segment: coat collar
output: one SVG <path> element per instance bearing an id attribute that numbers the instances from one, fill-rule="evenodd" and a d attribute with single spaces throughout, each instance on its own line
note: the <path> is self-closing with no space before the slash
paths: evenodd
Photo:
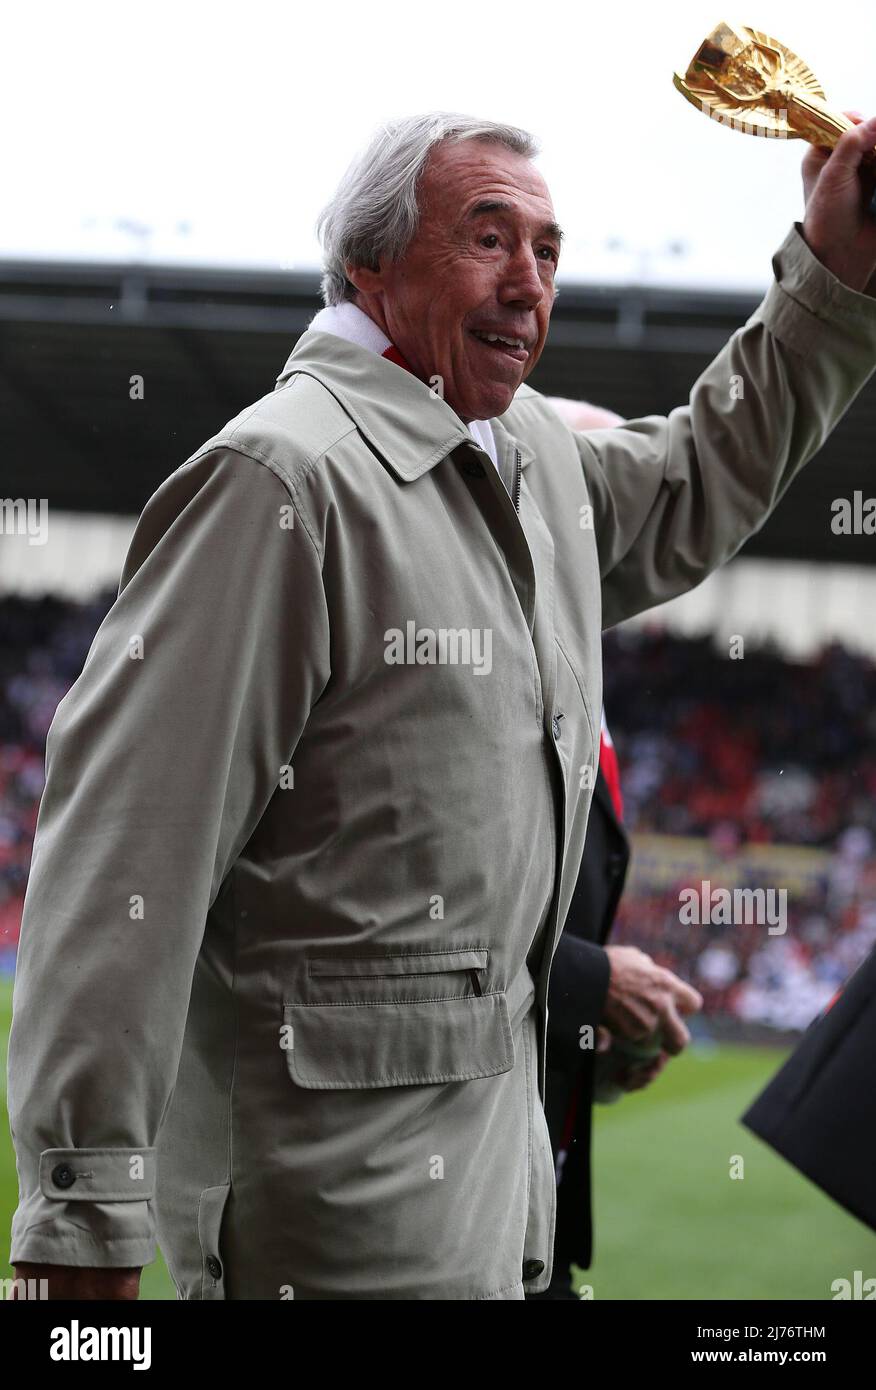
<path id="1" fill-rule="evenodd" d="M 313 376 L 333 395 L 371 445 L 385 458 L 397 475 L 405 481 L 415 480 L 455 449 L 464 445 L 488 457 L 473 439 L 465 424 L 441 398 L 410 372 L 370 350 L 330 333 L 306 330 L 298 340 L 275 384 L 278 390 L 297 372 Z M 492 422 L 498 448 L 517 447 L 521 452 L 521 466 L 526 466 L 535 455 L 531 448 L 513 436 L 499 419 Z"/>

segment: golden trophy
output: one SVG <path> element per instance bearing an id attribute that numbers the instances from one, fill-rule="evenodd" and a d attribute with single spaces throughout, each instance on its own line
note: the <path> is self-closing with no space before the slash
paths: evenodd
<path id="1" fill-rule="evenodd" d="M 825 94 L 812 70 L 791 50 L 768 35 L 747 26 L 735 26 L 722 22 L 713 30 L 699 48 L 684 74 L 674 73 L 673 82 L 680 92 L 705 114 L 730 128 L 767 138 L 804 139 L 817 146 L 833 147 L 844 132 L 854 127 L 855 122 L 827 105 Z M 876 193 L 869 211 L 876 217 Z M 864 158 L 870 161 L 876 160 L 876 150 Z"/>

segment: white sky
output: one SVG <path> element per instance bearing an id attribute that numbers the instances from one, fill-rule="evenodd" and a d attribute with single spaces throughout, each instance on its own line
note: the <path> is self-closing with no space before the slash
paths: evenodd
<path id="1" fill-rule="evenodd" d="M 833 105 L 876 115 L 876 2 L 849 0 L 833 8 L 811 0 L 757 0 L 750 14 L 725 10 L 718 0 L 673 0 L 671 7 L 651 4 L 479 3 L 475 0 L 360 0 L 350 4 L 240 3 L 47 3 L 26 8 L 22 0 L 4 18 L 1 102 L 5 172 L 0 257 L 105 259 L 308 268 L 319 264 L 313 221 L 353 154 L 378 124 L 390 116 L 437 108 L 467 111 L 524 125 L 538 135 L 544 151 L 539 161 L 567 236 L 561 278 L 763 288 L 770 277 L 770 256 L 803 210 L 799 171 L 803 142 L 758 140 L 721 127 L 698 112 L 672 87 L 672 69 L 684 70 L 700 41 L 722 17 L 752 23 L 798 52 L 813 67 Z M 679 240 L 687 251 L 674 257 L 666 248 Z"/>

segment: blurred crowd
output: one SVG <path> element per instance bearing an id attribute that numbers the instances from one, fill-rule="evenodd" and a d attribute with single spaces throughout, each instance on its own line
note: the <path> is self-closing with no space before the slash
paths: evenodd
<path id="1" fill-rule="evenodd" d="M 694 880 L 672 864 L 679 840 L 666 839 L 659 875 L 636 870 L 622 904 L 617 939 L 638 945 L 697 985 L 705 997 L 707 1014 L 787 1031 L 805 1027 L 876 941 L 876 665 L 834 645 L 812 663 L 796 665 L 763 648 L 732 661 L 706 640 L 683 640 L 642 628 L 607 634 L 605 641 L 605 708 L 620 760 L 626 820 L 634 838 L 653 835 L 707 840 L 716 884 L 779 888 L 779 881 L 729 880 L 719 872 L 745 845 L 809 846 L 819 866 L 789 890 L 787 931 L 771 936 L 764 925 L 681 925 L 678 894 Z M 85 605 L 54 598 L 5 597 L 0 603 L 0 970 L 12 971 L 44 769 L 45 737 L 57 705 L 81 669 L 94 634 L 116 596 L 108 590 Z"/>
<path id="2" fill-rule="evenodd" d="M 620 759 L 627 825 L 634 835 L 694 836 L 709 841 L 708 875 L 714 886 L 782 889 L 787 893 L 787 930 L 772 936 L 764 924 L 691 925 L 680 922 L 680 893 L 702 881 L 680 865 L 672 875 L 673 843 L 667 840 L 659 873 L 637 872 L 621 907 L 617 939 L 640 947 L 694 983 L 705 996 L 705 1013 L 788 1031 L 805 1028 L 876 942 L 876 665 L 837 646 L 828 647 L 813 663 L 795 664 L 763 648 L 735 660 L 718 652 L 710 640 L 680 640 L 656 631 L 639 629 L 605 635 L 605 706 Z M 813 848 L 817 869 L 789 886 L 774 872 L 737 879 L 721 871 L 745 846 L 793 845 Z"/>
<path id="3" fill-rule="evenodd" d="M 849 825 L 876 834 L 876 665 L 833 645 L 811 664 L 794 664 L 763 648 L 735 660 L 718 653 L 709 640 L 680 640 L 653 632 L 640 630 L 605 635 L 605 709 L 622 759 L 625 808 L 634 830 L 680 835 L 708 836 L 720 822 L 741 842 L 833 846 Z"/>
<path id="4" fill-rule="evenodd" d="M 80 672 L 95 632 L 116 597 L 115 590 L 98 595 L 91 603 L 79 604 L 48 596 L 36 599 L 5 595 L 0 601 L 0 974 L 13 968 L 38 807 L 44 783 L 45 738 L 57 705 Z"/>
<path id="5" fill-rule="evenodd" d="M 680 890 L 698 882 L 681 872 L 672 886 L 650 886 L 640 878 L 635 890 L 624 897 L 614 940 L 646 950 L 655 960 L 693 983 L 704 997 L 704 1016 L 730 1018 L 784 1032 L 803 1030 L 826 1005 L 843 982 L 876 944 L 876 884 L 871 867 L 862 865 L 845 835 L 835 858 L 830 861 L 822 881 L 806 892 L 788 894 L 786 932 L 771 935 L 763 924 L 691 925 L 679 921 Z M 833 890 L 837 869 L 845 879 L 850 866 L 858 870 L 859 880 L 844 903 L 836 900 Z M 712 881 L 734 886 L 716 867 Z M 743 886 L 775 886 L 749 878 Z"/>

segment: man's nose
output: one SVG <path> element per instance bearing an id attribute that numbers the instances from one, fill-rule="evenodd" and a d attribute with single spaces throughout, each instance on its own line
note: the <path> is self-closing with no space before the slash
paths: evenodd
<path id="1" fill-rule="evenodd" d="M 539 263 L 532 250 L 528 248 L 522 250 L 506 264 L 499 289 L 498 298 L 502 304 L 520 303 L 531 309 L 536 308 L 544 298 L 545 288 L 539 269 Z"/>

